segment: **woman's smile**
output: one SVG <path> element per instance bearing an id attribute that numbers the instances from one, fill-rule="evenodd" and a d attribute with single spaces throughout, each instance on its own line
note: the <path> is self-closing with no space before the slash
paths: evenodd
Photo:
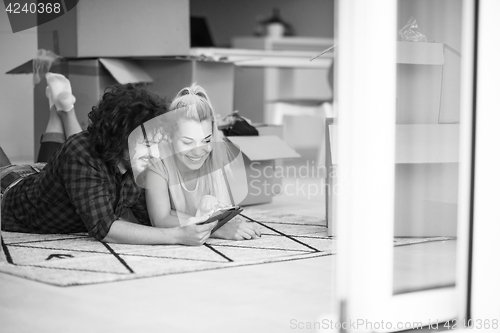
<path id="1" fill-rule="evenodd" d="M 187 159 L 188 158 L 191 161 L 196 163 L 202 160 L 206 155 L 207 154 L 200 156 L 195 156 L 185 155 Z"/>

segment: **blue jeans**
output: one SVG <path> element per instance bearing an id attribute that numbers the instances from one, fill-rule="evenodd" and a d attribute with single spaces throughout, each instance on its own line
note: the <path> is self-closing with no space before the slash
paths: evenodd
<path id="1" fill-rule="evenodd" d="M 30 165 L 9 165 L 0 167 L 0 179 L 1 185 L 0 198 L 3 198 L 3 196 L 9 189 L 13 187 L 25 178 L 33 174 L 38 173 L 42 170 L 48 160 L 66 139 L 62 133 L 44 133 L 40 139 L 41 144 L 36 164 Z"/>

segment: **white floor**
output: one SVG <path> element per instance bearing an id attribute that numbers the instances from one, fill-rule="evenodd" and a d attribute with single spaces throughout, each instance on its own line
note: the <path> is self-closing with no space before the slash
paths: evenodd
<path id="1" fill-rule="evenodd" d="M 0 273 L 0 333 L 117 332 L 236 332 L 240 333 L 269 332 L 314 332 L 314 330 L 298 329 L 297 326 L 320 321 L 323 316 L 333 313 L 334 305 L 334 293 L 335 255 L 308 259 L 182 274 L 95 285 L 60 288 Z M 434 272 L 437 266 L 440 272 L 453 272 L 455 247 L 452 243 L 436 242 L 395 248 L 395 289 L 401 290 L 427 287 L 437 284 L 447 284 L 454 279 L 453 274 L 414 274 L 422 271 L 422 262 L 428 272 Z M 271 203 L 257 206 L 263 209 L 284 211 L 316 217 L 324 217 L 325 205 L 323 193 L 315 190 L 321 183 L 323 178 L 313 177 L 283 179 L 283 186 L 290 185 L 286 194 L 275 196 Z M 308 193 L 300 190 L 300 186 L 312 186 L 314 190 Z M 437 252 L 439 257 L 436 262 L 430 262 L 425 258 L 434 257 Z"/>
<path id="2" fill-rule="evenodd" d="M 309 259 L 182 274 L 86 286 L 60 288 L 0 273 L 0 332 L 5 333 L 35 332 L 39 333 L 74 332 L 239 332 L 289 332 L 300 323 L 319 321 L 322 316 L 331 312 L 333 308 L 332 287 L 335 255 Z M 324 213 L 324 201 L 322 194 L 307 198 L 297 195 L 282 195 L 274 197 L 273 202 L 259 207 L 265 209 L 285 210 L 299 214 L 322 217 Z"/>
<path id="3" fill-rule="evenodd" d="M 314 321 L 329 311 L 331 302 L 331 261 L 324 258 L 209 271 L 88 286 L 63 288 L 50 286 L 0 274 L 0 326 L 2 332 L 191 332 L 286 332 L 290 330 L 292 320 L 305 321 Z"/>

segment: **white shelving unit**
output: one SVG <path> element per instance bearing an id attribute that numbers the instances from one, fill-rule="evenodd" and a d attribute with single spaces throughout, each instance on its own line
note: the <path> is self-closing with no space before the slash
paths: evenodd
<path id="1" fill-rule="evenodd" d="M 275 54 L 284 56 L 275 59 L 271 66 L 251 69 L 247 68 L 241 68 L 235 72 L 235 108 L 240 110 L 245 115 L 257 122 L 271 122 L 273 103 L 279 100 L 330 100 L 332 95 L 327 79 L 328 70 L 333 58 L 331 51 L 320 58 L 310 61 L 313 56 L 333 45 L 333 39 L 323 38 L 290 37 L 278 38 L 248 37 L 234 37 L 231 44 L 234 48 L 243 52 L 258 52 L 271 56 Z M 249 61 L 242 61 L 241 66 L 248 66 L 253 62 Z M 272 57 L 267 57 L 267 63 L 273 61 Z M 299 55 L 303 58 L 296 58 L 292 61 L 295 55 Z"/>

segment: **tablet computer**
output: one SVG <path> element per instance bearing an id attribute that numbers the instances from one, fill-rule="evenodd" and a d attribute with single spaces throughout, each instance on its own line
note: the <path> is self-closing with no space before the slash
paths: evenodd
<path id="1" fill-rule="evenodd" d="M 224 208 L 220 208 L 214 211 L 207 220 L 199 223 L 196 223 L 200 225 L 209 223 L 214 221 L 218 221 L 217 225 L 212 229 L 211 233 L 215 232 L 215 231 L 221 227 L 233 218 L 243 210 L 241 207 L 237 206 L 232 206 Z"/>

